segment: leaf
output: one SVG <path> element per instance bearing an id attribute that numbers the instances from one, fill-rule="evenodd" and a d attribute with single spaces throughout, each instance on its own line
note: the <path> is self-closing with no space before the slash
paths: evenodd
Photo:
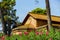
<path id="1" fill-rule="evenodd" d="M 37 8 L 31 11 L 33 13 L 42 14 L 46 14 L 46 10 L 45 9 Z"/>

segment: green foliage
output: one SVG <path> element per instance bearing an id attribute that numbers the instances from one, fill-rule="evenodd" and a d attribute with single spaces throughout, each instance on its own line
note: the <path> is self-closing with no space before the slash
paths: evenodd
<path id="1" fill-rule="evenodd" d="M 41 36 L 41 31 L 38 31 L 39 34 L 35 34 L 38 33 L 33 31 L 29 32 L 29 34 L 28 35 L 24 35 L 24 32 L 22 32 L 22 34 L 17 35 L 13 35 L 9 37 L 8 36 L 4 39 L 6 40 L 10 40 L 8 39 L 13 40 L 17 40 L 15 39 L 22 40 L 60 40 L 60 32 L 59 31 L 55 31 L 55 34 L 51 28 L 50 32 L 43 31 Z"/>
<path id="2" fill-rule="evenodd" d="M 5 19 L 3 21 L 5 22 L 3 23 L 5 27 L 4 28 L 3 30 L 6 31 L 6 28 L 8 30 L 8 34 L 10 34 L 11 30 L 11 25 L 14 24 L 16 25 L 16 20 L 17 22 L 18 17 L 16 17 L 16 9 L 14 9 L 14 7 L 16 4 L 15 5 L 16 1 L 14 0 L 2 0 L 2 2 L 0 2 L 0 7 L 3 19 Z M 5 32 L 4 32 L 5 34 L 7 33 Z M 6 24 L 4 24 L 4 23 L 5 23 Z M 7 25 L 8 25 L 8 26 L 7 27 Z"/>
<path id="3" fill-rule="evenodd" d="M 11 1 L 13 0 L 2 0 L 2 2 L 0 2 L 0 7 L 6 9 L 12 9 L 13 6 L 15 6 L 15 0 Z"/>
<path id="4" fill-rule="evenodd" d="M 20 40 L 20 36 L 18 35 L 14 35 L 13 37 L 13 35 L 10 37 L 6 36 L 5 39 L 6 40 L 10 40 L 8 39 L 13 40 L 17 40 L 15 39 Z"/>
<path id="5" fill-rule="evenodd" d="M 46 10 L 45 9 L 37 8 L 31 11 L 33 13 L 42 14 L 46 14 Z"/>
<path id="6" fill-rule="evenodd" d="M 0 38 L 3 34 L 4 33 L 0 33 Z"/>

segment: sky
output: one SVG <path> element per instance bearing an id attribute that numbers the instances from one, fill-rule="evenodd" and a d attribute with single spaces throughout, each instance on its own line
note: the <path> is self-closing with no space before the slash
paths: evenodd
<path id="1" fill-rule="evenodd" d="M 46 9 L 45 0 L 16 0 L 16 4 L 15 9 L 16 7 L 17 11 L 16 13 L 18 17 L 19 15 L 19 21 L 22 22 L 23 22 L 24 19 L 28 13 L 29 12 L 34 9 L 39 7 L 40 8 Z M 51 14 L 52 15 L 60 16 L 60 7 L 59 3 L 60 5 L 60 0 L 49 0 L 50 2 Z M 37 2 L 38 2 L 38 3 L 37 4 Z"/>
<path id="2" fill-rule="evenodd" d="M 17 10 L 16 14 L 19 18 L 18 21 L 23 22 L 24 19 L 28 13 L 29 12 L 34 9 L 39 7 L 40 8 L 46 9 L 46 7 L 45 0 L 16 0 L 16 4 L 14 8 Z M 51 14 L 52 15 L 60 16 L 60 0 L 49 0 L 50 2 Z M 2 29 L 1 26 L 0 29 Z M 0 0 L 0 1 L 1 1 L 2 0 Z"/>

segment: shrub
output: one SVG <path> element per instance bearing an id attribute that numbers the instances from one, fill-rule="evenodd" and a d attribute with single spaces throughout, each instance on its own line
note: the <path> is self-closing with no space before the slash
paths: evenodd
<path id="1" fill-rule="evenodd" d="M 13 40 L 17 40 L 15 39 L 20 40 L 60 40 L 60 31 L 55 31 L 54 33 L 54 30 L 50 30 L 50 32 L 46 31 L 37 31 L 33 32 L 35 31 L 27 32 L 20 32 L 20 34 L 19 35 L 15 35 L 9 36 L 11 37 L 6 36 L 5 40 L 10 40 L 8 39 Z"/>

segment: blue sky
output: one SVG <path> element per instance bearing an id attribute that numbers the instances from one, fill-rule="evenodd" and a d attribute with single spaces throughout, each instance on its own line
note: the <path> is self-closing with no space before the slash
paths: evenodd
<path id="1" fill-rule="evenodd" d="M 44 8 L 45 9 L 46 8 L 45 4 L 45 0 L 36 0 L 38 1 L 34 0 L 16 0 L 16 4 L 15 9 L 16 7 L 17 11 L 16 13 L 18 17 L 19 15 L 19 21 L 21 21 L 22 22 L 25 17 L 28 13 L 29 12 L 34 9 L 38 7 L 40 8 Z M 53 15 L 60 16 L 60 0 L 50 0 L 51 13 L 51 15 Z M 38 3 L 36 2 L 39 1 Z"/>
<path id="2" fill-rule="evenodd" d="M 22 22 L 28 13 L 29 12 L 34 9 L 38 7 L 40 8 L 44 8 L 45 9 L 47 7 L 45 6 L 45 0 L 16 0 L 16 6 L 14 8 L 18 11 L 16 13 L 19 18 L 19 21 Z M 56 16 L 60 16 L 60 0 L 50 0 L 50 7 L 51 7 L 51 15 L 56 15 Z M 0 27 L 0 29 L 2 28 Z M 39 2 L 38 1 L 39 1 Z M 38 3 L 37 3 L 38 2 Z"/>

